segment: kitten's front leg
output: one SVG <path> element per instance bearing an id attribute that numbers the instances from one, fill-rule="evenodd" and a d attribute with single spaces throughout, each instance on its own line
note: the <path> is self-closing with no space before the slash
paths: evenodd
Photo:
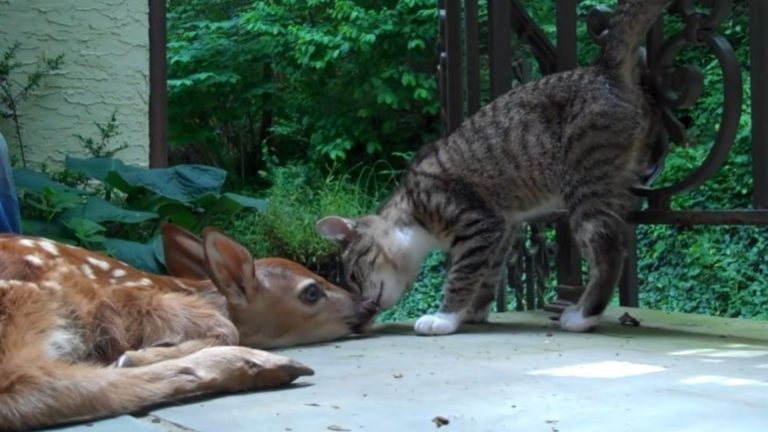
<path id="1" fill-rule="evenodd" d="M 464 322 L 471 323 L 480 323 L 487 322 L 491 307 L 499 288 L 505 285 L 505 266 L 510 262 L 516 247 L 518 247 L 517 241 L 523 238 L 519 232 L 520 226 L 514 226 L 508 230 L 497 252 L 487 276 L 483 282 L 479 287 L 476 293 L 465 317 Z"/>
<path id="2" fill-rule="evenodd" d="M 423 335 L 444 335 L 454 333 L 462 322 L 467 318 L 470 306 L 481 284 L 488 279 L 492 272 L 498 272 L 496 262 L 500 253 L 500 248 L 506 242 L 507 236 L 504 227 L 503 220 L 490 218 L 483 221 L 482 225 L 469 235 L 457 234 L 451 248 L 452 263 L 445 281 L 443 290 L 444 296 L 440 309 L 436 314 L 422 316 L 416 322 L 414 328 L 417 333 Z"/>

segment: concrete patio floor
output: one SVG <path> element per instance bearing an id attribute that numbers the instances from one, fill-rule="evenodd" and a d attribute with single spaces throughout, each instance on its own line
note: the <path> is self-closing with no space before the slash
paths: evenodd
<path id="1" fill-rule="evenodd" d="M 439 415 L 449 421 L 439 431 L 575 432 L 580 431 L 697 431 L 768 431 L 768 323 L 667 313 L 626 308 L 611 308 L 598 331 L 590 334 L 563 333 L 541 313 L 494 314 L 491 325 L 465 325 L 460 334 L 441 337 L 416 337 L 409 324 L 379 326 L 373 336 L 280 351 L 314 368 L 317 375 L 300 379 L 290 387 L 277 390 L 225 396 L 162 407 L 141 416 L 126 416 L 57 429 L 70 432 L 119 431 L 256 431 L 260 432 L 349 431 L 430 431 L 439 429 L 433 419 Z M 639 327 L 621 326 L 616 318 L 626 311 L 642 321 Z"/>

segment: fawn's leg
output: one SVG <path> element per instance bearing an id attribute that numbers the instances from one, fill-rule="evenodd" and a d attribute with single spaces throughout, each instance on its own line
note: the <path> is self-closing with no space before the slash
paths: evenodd
<path id="1" fill-rule="evenodd" d="M 152 346 L 138 350 L 127 351 L 119 357 L 113 366 L 121 368 L 144 366 L 166 360 L 181 358 L 206 348 L 217 346 L 236 345 L 238 340 L 220 336 L 203 339 L 188 340 L 176 345 L 170 342 L 166 343 L 162 342 Z"/>
<path id="2" fill-rule="evenodd" d="M 128 413 L 160 403 L 195 395 L 222 392 L 233 392 L 286 385 L 301 376 L 314 374 L 312 369 L 290 359 L 263 351 L 242 347 L 227 346 L 207 348 L 185 357 L 133 368 L 100 368 L 89 365 L 55 361 L 39 357 L 36 362 L 8 360 L 0 365 L 0 430 L 21 430 Z"/>
<path id="3" fill-rule="evenodd" d="M 145 320 L 132 324 L 140 327 L 145 345 L 139 349 L 127 351 L 114 362 L 117 367 L 133 367 L 146 365 L 166 360 L 183 357 L 208 347 L 231 345 L 238 345 L 239 333 L 231 321 L 199 298 L 172 294 L 165 294 L 155 302 L 156 309 L 149 311 L 153 316 L 152 320 Z M 148 321 L 156 324 L 154 326 L 147 324 Z"/>

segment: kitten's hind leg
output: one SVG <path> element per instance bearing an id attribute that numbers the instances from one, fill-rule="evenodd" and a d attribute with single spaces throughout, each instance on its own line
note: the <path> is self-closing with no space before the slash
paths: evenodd
<path id="1" fill-rule="evenodd" d="M 486 322 L 489 315 L 492 304 L 496 296 L 496 290 L 505 283 L 505 266 L 509 261 L 514 245 L 516 236 L 518 235 L 516 227 L 508 230 L 498 250 L 489 270 L 488 276 L 481 284 L 473 299 L 464 321 L 470 323 L 481 323 Z"/>
<path id="2" fill-rule="evenodd" d="M 443 290 L 444 296 L 440 309 L 436 314 L 423 316 L 417 320 L 414 327 L 417 333 L 424 335 L 443 335 L 453 333 L 466 318 L 473 300 L 481 284 L 492 275 L 492 266 L 501 246 L 505 240 L 507 231 L 503 217 L 477 213 L 476 218 L 464 221 L 464 225 L 472 228 L 458 231 L 451 246 L 452 264 L 448 272 Z"/>
<path id="3" fill-rule="evenodd" d="M 583 332 L 593 329 L 610 301 L 615 287 L 621 277 L 626 251 L 626 225 L 622 217 L 617 212 L 596 199 L 590 203 L 581 202 L 578 209 L 572 209 L 571 223 L 585 257 L 589 265 L 589 280 L 585 291 L 581 296 L 577 304 L 567 307 L 560 317 L 560 326 L 566 331 Z"/>

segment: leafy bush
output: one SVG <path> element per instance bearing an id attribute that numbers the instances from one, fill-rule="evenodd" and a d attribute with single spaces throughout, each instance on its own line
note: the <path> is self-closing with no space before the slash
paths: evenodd
<path id="1" fill-rule="evenodd" d="M 377 203 L 377 191 L 385 190 L 382 183 L 388 181 L 389 175 L 382 180 L 367 169 L 354 181 L 347 175 L 334 173 L 322 175 L 310 166 L 292 165 L 275 169 L 271 176 L 273 184 L 266 194 L 269 204 L 263 213 L 251 213 L 227 223 L 226 228 L 257 257 L 276 256 L 288 258 L 302 263 L 339 284 L 338 248 L 335 244 L 320 237 L 315 231 L 315 223 L 321 217 L 334 214 L 352 216 L 371 212 Z"/>
<path id="2" fill-rule="evenodd" d="M 640 299 L 642 307 L 746 318 L 767 318 L 765 303 L 768 296 L 768 269 L 764 263 L 768 248 L 768 227 L 708 226 L 686 227 L 664 226 L 640 226 L 638 231 Z M 671 205 L 675 209 L 751 209 L 752 180 L 751 175 L 751 112 L 749 62 L 748 18 L 746 2 L 735 2 L 733 15 L 723 23 L 720 29 L 733 46 L 741 67 L 744 99 L 737 135 L 727 160 L 716 175 L 695 190 L 673 197 Z M 704 93 L 694 106 L 677 114 L 689 121 L 689 142 L 683 146 L 674 146 L 665 161 L 665 169 L 655 184 L 666 185 L 680 181 L 704 160 L 714 141 L 722 109 L 723 85 L 722 73 L 712 54 L 702 47 L 683 51 L 680 61 L 699 65 L 704 75 Z"/>
<path id="3" fill-rule="evenodd" d="M 107 158 L 80 159 L 67 157 L 65 164 L 74 177 L 87 179 L 86 185 L 81 188 L 62 184 L 41 173 L 25 168 L 14 169 L 14 176 L 19 193 L 23 216 L 22 225 L 25 234 L 42 236 L 108 253 L 138 268 L 161 273 L 164 262 L 158 231 L 161 222 L 168 220 L 196 232 L 209 224 L 215 218 L 229 218 L 246 208 L 264 210 L 265 201 L 236 194 L 221 192 L 227 173 L 215 167 L 183 165 L 162 169 L 150 169 L 125 165 L 119 160 Z"/>
<path id="4" fill-rule="evenodd" d="M 169 34 L 171 135 L 177 160 L 200 160 L 221 166 L 255 189 L 268 185 L 271 204 L 266 214 L 248 214 L 225 223 L 259 256 L 280 255 L 312 265 L 336 267 L 335 247 L 315 234 L 313 225 L 318 217 L 329 213 L 362 214 L 376 205 L 387 181 L 380 182 L 380 188 L 357 188 L 359 180 L 403 165 L 415 149 L 438 134 L 438 106 L 435 75 L 437 30 L 434 0 L 374 1 L 330 0 L 253 2 L 246 0 L 196 0 L 169 2 Z M 646 307 L 701 312 L 732 316 L 766 316 L 760 307 L 768 296 L 768 277 L 762 257 L 767 253 L 766 228 L 641 226 L 638 245 L 641 304 Z M 750 127 L 747 1 L 737 0 L 732 14 L 719 28 L 733 45 L 744 73 L 745 105 L 737 140 L 726 164 L 717 176 L 694 191 L 673 198 L 672 205 L 675 209 L 742 208 L 750 207 Z M 689 144 L 673 147 L 657 185 L 676 183 L 702 162 L 712 144 L 722 105 L 722 76 L 712 54 L 706 48 L 698 47 L 683 50 L 677 61 L 701 66 L 705 77 L 705 92 L 695 106 L 677 113 L 689 126 Z M 439 254 L 430 255 L 413 290 L 383 320 L 411 318 L 437 308 L 444 269 Z M 598 48 L 587 36 L 583 18 L 587 11 L 604 0 L 578 1 L 578 64 L 589 64 Z M 526 8 L 552 41 L 555 37 L 555 9 L 550 1 L 524 0 Z M 487 48 L 487 2 L 479 2 L 481 49 Z M 355 167 L 357 162 L 384 158 L 390 163 L 368 172 Z M 481 57 L 483 89 L 487 89 L 487 57 Z M 670 16 L 667 30 L 677 31 L 682 23 Z M 324 167 L 330 159 L 338 163 L 329 175 Z M 532 55 L 516 48 L 514 54 L 530 60 Z"/>
<path id="5" fill-rule="evenodd" d="M 643 259 L 639 263 L 641 279 L 640 299 L 642 306 L 657 309 L 700 313 L 732 317 L 757 318 L 768 319 L 768 310 L 765 306 L 768 287 L 768 266 L 765 255 L 768 250 L 768 228 L 723 226 L 719 227 L 694 227 L 644 226 L 639 229 Z"/>
<path id="6" fill-rule="evenodd" d="M 437 312 L 442 298 L 442 285 L 446 275 L 445 254 L 438 252 L 433 252 L 428 255 L 422 266 L 418 277 L 411 288 L 401 299 L 395 307 L 380 314 L 376 319 L 380 322 L 390 322 L 410 320 L 419 317 L 423 314 Z"/>
<path id="7" fill-rule="evenodd" d="M 433 0 L 387 0 L 382 2 L 343 0 L 280 0 L 267 2 L 195 0 L 169 3 L 169 80 L 170 140 L 179 161 L 204 157 L 245 180 L 260 181 L 252 175 L 265 168 L 264 158 L 277 158 L 282 165 L 292 161 L 310 162 L 320 166 L 329 160 L 373 160 L 397 151 L 412 150 L 426 139 L 436 135 L 438 107 L 436 73 L 436 9 Z"/>
<path id="8" fill-rule="evenodd" d="M 17 59 L 17 54 L 21 46 L 20 42 L 15 42 L 3 52 L 0 62 L 0 118 L 11 120 L 18 143 L 22 166 L 27 166 L 26 149 L 23 138 L 23 124 L 22 117 L 19 112 L 19 105 L 30 97 L 42 84 L 44 78 L 45 78 L 62 67 L 64 56 L 60 55 L 50 58 L 42 54 L 36 63 L 34 71 L 27 75 L 23 85 L 21 80 L 12 76 L 18 73 L 22 65 Z"/>

